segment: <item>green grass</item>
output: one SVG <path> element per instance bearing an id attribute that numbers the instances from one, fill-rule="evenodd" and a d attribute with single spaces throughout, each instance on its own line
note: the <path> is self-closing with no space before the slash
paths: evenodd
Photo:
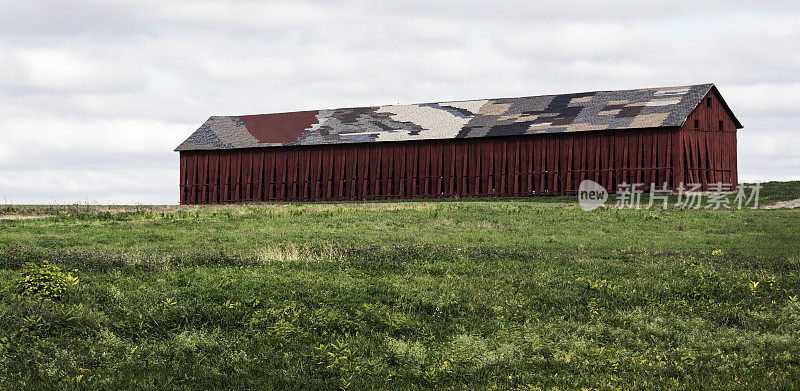
<path id="1" fill-rule="evenodd" d="M 800 210 L 580 210 L 570 197 L 526 199 L 288 204 L 200 207 L 117 207 L 113 210 L 83 206 L 6 206 L 3 214 L 55 215 L 35 220 L 0 220 L 0 389 L 531 389 L 800 389 Z M 60 299 L 46 300 L 14 292 L 25 262 L 52 262 L 79 279 Z M 800 197 L 798 182 L 765 184 L 762 194 L 769 202 Z"/>

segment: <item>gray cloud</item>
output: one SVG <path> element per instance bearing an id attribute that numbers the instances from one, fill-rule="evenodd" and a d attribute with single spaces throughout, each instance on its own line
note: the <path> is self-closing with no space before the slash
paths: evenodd
<path id="1" fill-rule="evenodd" d="M 523 1 L 493 2 L 467 0 L 374 2 L 364 1 L 317 1 L 265 2 L 159 1 L 17 1 L 0 4 L 0 194 L 18 202 L 177 202 L 177 155 L 171 150 L 211 115 L 248 114 L 310 109 L 484 98 L 715 82 L 746 127 L 739 135 L 740 176 L 746 180 L 800 178 L 799 141 L 794 137 L 800 105 L 797 89 L 800 84 L 800 5 L 796 2 L 644 2 L 621 1 L 537 4 Z"/>

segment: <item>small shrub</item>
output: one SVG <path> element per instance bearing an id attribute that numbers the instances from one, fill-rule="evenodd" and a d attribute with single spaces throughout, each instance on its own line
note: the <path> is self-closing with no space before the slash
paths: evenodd
<path id="1" fill-rule="evenodd" d="M 60 299 L 66 291 L 69 286 L 75 285 L 79 282 L 78 278 L 63 272 L 60 268 L 46 261 L 39 263 L 28 262 L 24 265 L 19 275 L 12 285 L 13 292 L 22 295 L 28 295 L 43 299 L 56 300 Z"/>

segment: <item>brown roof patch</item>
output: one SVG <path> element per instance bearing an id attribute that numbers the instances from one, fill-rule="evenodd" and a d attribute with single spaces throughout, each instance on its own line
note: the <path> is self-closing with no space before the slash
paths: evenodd
<path id="1" fill-rule="evenodd" d="M 249 133 L 261 143 L 286 143 L 295 142 L 303 133 L 307 129 L 318 122 L 317 118 L 318 110 L 306 111 L 286 113 L 268 114 L 239 116 L 239 119 L 243 122 Z"/>

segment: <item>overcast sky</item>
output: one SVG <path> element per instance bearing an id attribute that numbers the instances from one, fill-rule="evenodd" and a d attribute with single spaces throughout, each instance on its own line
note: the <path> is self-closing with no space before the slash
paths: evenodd
<path id="1" fill-rule="evenodd" d="M 65 1 L 5 0 L 0 5 L 0 203 L 176 203 L 178 199 L 178 154 L 172 150 L 211 115 L 239 115 L 325 108 L 521 96 L 715 82 L 745 128 L 739 131 L 739 178 L 746 181 L 800 179 L 800 2 L 710 1 L 615 1 L 555 2 L 466 0 L 269 2 L 261 1 Z"/>

